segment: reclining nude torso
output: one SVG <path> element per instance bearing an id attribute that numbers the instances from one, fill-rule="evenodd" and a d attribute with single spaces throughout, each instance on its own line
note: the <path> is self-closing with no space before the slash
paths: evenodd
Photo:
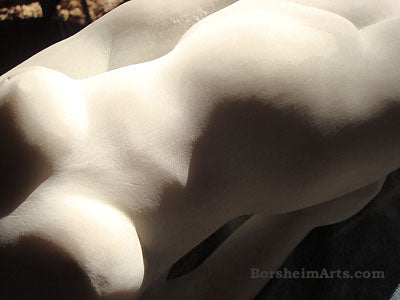
<path id="1" fill-rule="evenodd" d="M 31 67 L 10 75 L 0 83 L 0 104 L 13 112 L 26 139 L 41 150 L 52 165 L 52 175 L 32 193 L 24 203 L 0 221 L 0 243 L 12 243 L 23 235 L 33 235 L 55 243 L 78 261 L 100 293 L 137 289 L 150 284 L 178 259 L 220 226 L 234 217 L 246 214 L 291 212 L 331 200 L 366 187 L 372 196 L 380 189 L 382 178 L 400 166 L 400 105 L 400 63 L 392 58 L 399 53 L 400 41 L 386 43 L 391 29 L 400 26 L 400 19 L 394 18 L 360 30 L 344 17 L 324 10 L 282 1 L 253 1 L 238 2 L 202 20 L 190 29 L 171 52 L 156 60 L 115 70 L 81 80 L 74 80 L 58 72 L 40 67 Z"/>

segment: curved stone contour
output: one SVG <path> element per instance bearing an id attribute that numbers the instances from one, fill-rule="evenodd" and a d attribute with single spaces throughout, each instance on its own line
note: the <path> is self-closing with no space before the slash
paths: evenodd
<path id="1" fill-rule="evenodd" d="M 400 128 L 398 107 L 400 67 L 397 61 L 399 42 L 395 35 L 400 19 L 392 18 L 360 30 L 343 16 L 317 8 L 291 2 L 242 0 L 200 21 L 185 34 L 173 51 L 152 61 L 115 70 L 77 81 L 47 68 L 35 67 L 8 74 L 0 83 L 1 105 L 10 107 L 26 140 L 41 151 L 51 163 L 54 174 L 12 213 L 0 220 L 0 243 L 16 243 L 21 236 L 33 235 L 55 243 L 73 257 L 88 274 L 95 289 L 102 295 L 124 292 L 137 296 L 167 270 L 171 264 L 226 221 L 238 215 L 252 213 L 284 213 L 313 206 L 367 187 L 398 167 L 400 163 L 400 142 L 396 134 Z M 342 218 L 343 210 L 352 212 L 361 207 L 339 203 L 342 209 L 329 218 Z"/>

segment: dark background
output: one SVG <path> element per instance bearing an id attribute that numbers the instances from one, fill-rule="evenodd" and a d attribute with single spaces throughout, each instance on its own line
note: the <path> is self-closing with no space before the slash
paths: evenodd
<path id="1" fill-rule="evenodd" d="M 72 35 L 82 29 L 87 24 L 82 24 L 72 21 L 66 21 L 61 17 L 57 15 L 56 6 L 61 2 L 58 0 L 41 0 L 40 2 L 43 12 L 43 17 L 39 18 L 31 18 L 23 19 L 15 17 L 11 20 L 8 19 L 0 22 L 0 74 L 4 73 L 33 55 L 47 47 L 63 39 Z M 36 0 L 0 0 L 0 8 L 8 8 L 16 5 L 29 4 Z"/>

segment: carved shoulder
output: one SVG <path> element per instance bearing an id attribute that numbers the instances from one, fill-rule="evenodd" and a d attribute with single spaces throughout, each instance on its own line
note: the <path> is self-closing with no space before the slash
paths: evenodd
<path id="1" fill-rule="evenodd" d="M 0 84 L 0 100 L 3 105 L 8 106 L 13 113 L 19 128 L 23 131 L 26 138 L 29 142 L 42 148 L 47 150 L 51 153 L 56 153 L 60 151 L 66 151 L 70 144 L 82 139 L 85 134 L 87 129 L 86 116 L 86 102 L 77 82 L 62 73 L 47 68 L 34 66 L 22 69 L 8 75 Z"/>

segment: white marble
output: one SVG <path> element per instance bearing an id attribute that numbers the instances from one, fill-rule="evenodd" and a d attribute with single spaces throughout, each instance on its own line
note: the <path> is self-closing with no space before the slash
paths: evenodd
<path id="1" fill-rule="evenodd" d="M 246 271 L 250 262 L 243 258 L 256 247 L 275 240 L 277 247 L 262 249 L 263 257 L 252 256 L 257 262 L 268 256 L 267 267 L 277 268 L 301 239 L 314 227 L 338 222 L 355 214 L 378 193 L 386 175 L 400 166 L 399 116 L 400 76 L 399 4 L 394 1 L 367 1 L 364 7 L 345 1 L 269 1 L 253 0 L 227 1 L 131 1 L 107 15 L 74 36 L 41 52 L 0 78 L 0 104 L 13 112 L 22 136 L 42 153 L 53 169 L 53 174 L 44 182 L 11 214 L 0 219 L 0 244 L 5 245 L 15 243 L 23 236 L 34 236 L 53 242 L 76 260 L 89 277 L 99 297 L 121 293 L 137 298 L 149 287 L 143 298 L 160 298 L 156 293 L 176 295 L 194 294 L 201 299 L 204 288 L 198 285 L 208 274 L 215 273 L 222 282 L 212 288 L 214 294 L 226 293 L 225 286 L 235 286 L 235 274 Z M 216 272 L 214 263 L 204 264 L 198 271 L 172 284 L 156 282 L 173 263 L 225 222 L 241 214 L 258 214 L 249 225 L 221 247 L 221 252 L 209 259 L 229 267 Z M 263 287 L 250 281 L 247 288 L 230 291 L 242 299 L 252 298 Z M 263 242 L 251 233 L 266 231 Z M 229 251 L 238 244 L 248 245 L 240 251 Z"/>

